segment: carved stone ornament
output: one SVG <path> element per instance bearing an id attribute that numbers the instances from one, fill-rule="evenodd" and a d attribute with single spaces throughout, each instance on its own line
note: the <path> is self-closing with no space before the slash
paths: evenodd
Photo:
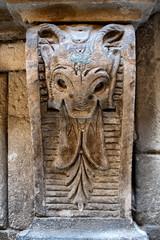
<path id="1" fill-rule="evenodd" d="M 43 24 L 30 28 L 27 33 L 26 54 L 26 62 L 29 102 L 33 145 L 35 160 L 35 215 L 40 218 L 35 218 L 32 228 L 35 237 L 38 225 L 51 230 L 52 234 L 47 232 L 40 238 L 31 238 L 32 232 L 17 239 L 54 239 L 61 238 L 57 229 L 65 229 L 69 228 L 71 232 L 64 231 L 64 238 L 75 239 L 73 227 L 81 232 L 85 231 L 85 222 L 91 226 L 92 230 L 96 230 L 96 225 L 105 229 L 109 228 L 114 225 L 114 233 L 111 238 L 107 234 L 105 239 L 121 239 L 119 232 L 127 226 L 129 237 L 136 236 L 132 239 L 148 239 L 144 233 L 138 233 L 133 226 L 131 231 L 131 171 L 134 117 L 135 65 L 135 45 L 134 28 L 130 25 L 109 24 L 105 26 L 94 25 L 58 26 L 51 24 Z M 100 222 L 94 222 L 96 218 L 105 219 Z M 68 218 L 73 218 L 75 222 L 69 223 Z M 89 223 L 87 218 L 94 218 Z M 96 239 L 101 239 L 101 232 Z"/>
<path id="2" fill-rule="evenodd" d="M 113 93 L 115 89 L 116 77 L 117 70 L 119 66 L 121 54 L 120 43 L 123 37 L 124 29 L 121 25 L 107 25 L 96 34 L 91 27 L 76 27 L 74 28 L 68 27 L 66 32 L 54 25 L 50 24 L 42 24 L 39 31 L 41 48 L 41 54 L 45 64 L 46 81 L 48 92 L 48 107 L 59 110 L 60 112 L 60 127 L 58 151 L 54 163 L 55 168 L 63 170 L 70 170 L 68 174 L 68 178 L 65 185 L 72 187 L 68 195 L 68 199 L 73 199 L 73 203 L 77 204 L 80 211 L 82 211 L 86 202 L 90 198 L 90 194 L 93 190 L 92 178 L 89 172 L 94 172 L 94 168 L 103 171 L 109 169 L 109 164 L 105 147 L 104 133 L 102 115 L 102 111 L 114 107 L 113 97 Z"/>

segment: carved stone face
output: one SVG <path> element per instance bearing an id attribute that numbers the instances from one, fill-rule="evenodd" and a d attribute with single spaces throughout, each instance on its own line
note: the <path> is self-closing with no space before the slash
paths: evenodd
<path id="1" fill-rule="evenodd" d="M 46 70 L 46 77 L 49 96 L 48 102 L 48 106 L 59 110 L 64 102 L 69 115 L 74 118 L 81 119 L 87 119 L 92 117 L 98 104 L 99 104 L 102 110 L 113 106 L 112 98 L 116 77 L 116 72 L 119 65 L 120 57 L 120 53 L 118 49 L 118 44 L 123 34 L 123 29 L 118 25 L 113 25 L 109 25 L 103 28 L 97 33 L 89 27 L 85 27 L 69 28 L 64 32 L 54 25 L 46 25 L 41 25 L 40 35 L 42 38 L 47 30 L 50 33 L 51 39 L 45 38 L 44 44 L 41 50 L 43 58 L 45 62 Z M 109 50 L 108 45 L 116 41 L 116 48 Z"/>
<path id="2" fill-rule="evenodd" d="M 109 162 L 106 151 L 103 124 L 102 110 L 108 108 L 112 108 L 114 105 L 112 98 L 115 86 L 117 69 L 119 68 L 121 48 L 119 44 L 123 34 L 123 27 L 118 25 L 108 25 L 97 32 L 91 27 L 84 27 L 82 26 L 74 28 L 69 27 L 64 31 L 54 25 L 49 24 L 45 24 L 40 26 L 39 36 L 40 35 L 41 54 L 45 63 L 45 70 L 48 93 L 48 107 L 60 110 L 60 127 L 59 132 L 57 155 L 54 161 L 53 165 L 56 169 L 68 171 L 69 177 L 66 183 L 71 189 L 68 195 L 68 199 L 72 199 L 73 203 L 77 204 L 79 210 L 82 211 L 89 198 L 93 188 L 91 172 L 95 169 L 99 171 L 106 171 L 109 167 Z"/>
<path id="3" fill-rule="evenodd" d="M 86 69 L 83 73 L 83 75 L 78 75 L 73 67 L 62 65 L 56 65 L 51 74 L 50 88 L 51 94 L 58 103 L 58 108 L 59 108 L 63 98 L 69 115 L 74 118 L 91 118 L 94 113 L 95 109 L 97 105 L 97 101 L 104 98 L 108 98 L 109 92 L 109 82 L 110 78 L 108 74 L 104 69 L 100 68 L 96 68 Z M 50 106 L 56 107 L 55 101 L 50 101 Z"/>

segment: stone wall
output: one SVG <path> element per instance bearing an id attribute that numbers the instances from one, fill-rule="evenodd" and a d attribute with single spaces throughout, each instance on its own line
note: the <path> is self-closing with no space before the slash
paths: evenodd
<path id="1" fill-rule="evenodd" d="M 26 229 L 32 222 L 34 211 L 34 207 L 33 203 L 34 199 L 33 194 L 33 157 L 31 137 L 30 121 L 28 107 L 28 100 L 26 84 L 26 75 L 25 70 L 21 70 L 25 67 L 24 56 L 24 43 L 18 41 L 17 43 L 1 44 L 1 55 L 5 47 L 5 52 L 10 53 L 6 50 L 11 50 L 12 53 L 8 59 L 3 61 L 3 68 L 6 72 L 0 74 L 0 83 L 1 87 L 0 94 L 0 194 L 0 239 L 15 239 L 15 234 L 20 230 Z M 15 53 L 20 52 L 23 49 L 22 59 L 15 58 Z"/>
<path id="2" fill-rule="evenodd" d="M 15 239 L 15 233 L 19 230 L 26 229 L 32 221 L 34 213 L 33 178 L 33 158 L 28 108 L 25 69 L 25 43 L 20 40 L 12 42 L 1 42 L 0 45 L 0 107 L 0 230 L 0 239 Z M 137 41 L 137 78 L 136 101 L 136 119 L 135 123 L 136 129 L 136 138 L 134 151 L 133 170 L 133 190 L 134 194 L 133 213 L 134 219 L 142 228 L 146 230 L 151 240 L 156 240 L 160 239 L 160 166 L 160 90 L 160 82 L 159 78 L 160 68 L 160 12 L 151 17 L 149 21 L 137 29 L 136 35 Z"/>
<path id="3" fill-rule="evenodd" d="M 160 60 L 160 14 L 158 13 L 150 18 L 148 22 L 137 30 L 137 77 L 136 100 L 136 132 L 137 138 L 135 142 L 134 169 L 134 173 L 133 184 L 135 192 L 135 209 L 134 216 L 137 223 L 147 231 L 151 239 L 155 240 L 160 239 L 160 178 L 159 174 L 160 170 L 160 102 Z"/>

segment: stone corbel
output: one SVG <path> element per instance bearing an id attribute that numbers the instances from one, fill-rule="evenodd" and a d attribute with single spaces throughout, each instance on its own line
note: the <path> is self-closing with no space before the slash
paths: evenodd
<path id="1" fill-rule="evenodd" d="M 97 0 L 93 1 L 88 0 L 86 1 L 83 0 L 79 1 L 78 0 L 74 1 L 69 0 L 65 1 L 63 0 L 59 1 L 51 0 L 52 1 L 46 0 L 41 1 L 35 0 L 28 1 L 26 0 L 6 0 L 7 6 L 15 22 L 27 27 L 29 24 L 37 22 L 112 22 L 123 22 L 132 23 L 136 27 L 141 23 L 145 22 L 153 12 L 158 11 L 159 7 L 156 0 L 142 0 L 130 1 L 106 0 L 102 2 Z"/>

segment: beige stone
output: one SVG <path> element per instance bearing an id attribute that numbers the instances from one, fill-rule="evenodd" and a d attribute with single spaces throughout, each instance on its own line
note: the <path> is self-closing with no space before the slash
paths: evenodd
<path id="1" fill-rule="evenodd" d="M 136 1 L 112 1 L 108 0 L 104 1 L 83 1 L 85 0 L 78 1 L 74 1 L 74 4 L 71 0 L 67 1 L 43 1 L 43 3 L 40 1 L 36 1 L 32 2 L 15 0 L 7 0 L 7 5 L 10 11 L 18 22 L 21 17 L 23 22 L 30 22 L 28 23 L 35 22 L 63 22 L 67 21 L 71 22 L 89 22 L 93 21 L 95 22 L 106 21 L 104 22 L 111 21 L 135 21 L 135 25 L 139 21 L 144 21 L 148 19 L 154 8 L 156 4 L 156 0 Z"/>
<path id="2" fill-rule="evenodd" d="M 16 41 L 18 42 L 4 43 L 0 43 L 0 71 L 6 71 L 21 70 L 25 70 L 25 43 L 22 41 Z"/>
<path id="3" fill-rule="evenodd" d="M 1 6 L 0 11 L 0 21 L 11 21 L 12 19 L 12 17 L 8 9 L 4 0 L 1 0 L 0 3 Z"/>
<path id="4" fill-rule="evenodd" d="M 134 32 L 132 26 L 127 26 L 112 24 L 107 25 L 102 28 L 98 26 L 80 25 L 60 28 L 52 24 L 43 24 L 28 30 L 26 50 L 27 62 L 27 76 L 30 112 L 35 160 L 35 193 L 35 204 L 37 214 L 47 216 L 73 216 L 85 217 L 96 216 L 119 218 L 123 216 L 130 219 L 131 203 L 131 169 L 133 134 L 135 75 L 135 57 Z M 113 163 L 118 160 L 122 162 L 116 162 L 118 168 L 114 169 Z M 111 211 L 111 202 L 116 207 Z M 37 30 L 39 35 L 37 47 Z M 113 132 L 120 135 L 116 138 Z M 40 150 L 43 146 L 43 156 Z M 39 73 L 39 82 L 36 80 Z M 117 191 L 113 191 L 115 186 Z M 122 97 L 124 102 L 122 105 Z"/>
<path id="5" fill-rule="evenodd" d="M 28 106 L 28 97 L 26 84 L 25 77 L 26 79 L 26 74 L 23 70 L 22 72 L 10 72 L 9 75 L 9 100 L 8 113 L 9 117 L 13 116 L 14 117 L 23 117 L 29 119 Z"/>
<path id="6" fill-rule="evenodd" d="M 160 90 L 159 92 L 160 86 L 159 76 L 160 74 L 160 63 L 159 59 L 160 53 L 160 49 L 159 40 L 160 36 L 159 31 L 159 13 L 155 17 L 151 18 L 149 23 L 137 30 L 137 77 L 136 112 L 136 128 L 137 132 L 136 149 L 137 151 L 142 153 L 146 152 L 151 153 L 155 153 L 160 151 L 160 115 Z"/>
<path id="7" fill-rule="evenodd" d="M 24 229 L 31 223 L 33 214 L 33 160 L 31 140 L 31 135 L 29 117 L 27 102 L 26 81 L 26 77 L 25 72 L 13 72 L 9 74 L 9 93 L 8 128 L 8 208 L 9 226 L 15 229 Z"/>
<path id="8" fill-rule="evenodd" d="M 26 32 L 26 28 L 19 24 L 16 24 L 13 20 L 11 21 L 1 21 L 0 24 L 0 40 L 5 41 L 9 41 L 10 42 L 12 40 L 14 42 L 18 40 L 21 41 L 23 39 L 25 39 Z M 5 55 L 4 53 L 4 55 L 3 58 Z M 6 43 L 7 46 L 7 42 Z"/>
<path id="9" fill-rule="evenodd" d="M 142 225 L 159 225 L 160 219 L 160 207 L 159 203 L 160 187 L 160 177 L 159 173 L 160 169 L 160 155 L 158 154 L 136 154 L 135 183 L 136 202 L 135 211 L 135 218 L 138 223 Z"/>
<path id="10" fill-rule="evenodd" d="M 0 74 L 0 87 L 1 85 L 0 90 L 0 117 L 1 119 L 6 118 L 7 112 L 7 91 L 8 85 L 7 87 L 8 83 L 7 84 L 8 80 L 7 77 L 8 79 L 8 77 L 6 73 L 2 74 Z"/>
<path id="11" fill-rule="evenodd" d="M 15 22 L 8 8 L 7 8 L 5 0 L 0 0 L 0 40 L 6 40 L 25 39 L 25 30 L 24 26 L 20 25 L 17 20 L 16 22 Z M 5 54 L 4 55 L 5 57 Z"/>
<path id="12" fill-rule="evenodd" d="M 0 74 L 0 120 L 0 228 L 4 228 L 3 229 L 7 227 L 7 127 L 7 123 L 6 119 L 7 115 L 7 74 Z"/>

